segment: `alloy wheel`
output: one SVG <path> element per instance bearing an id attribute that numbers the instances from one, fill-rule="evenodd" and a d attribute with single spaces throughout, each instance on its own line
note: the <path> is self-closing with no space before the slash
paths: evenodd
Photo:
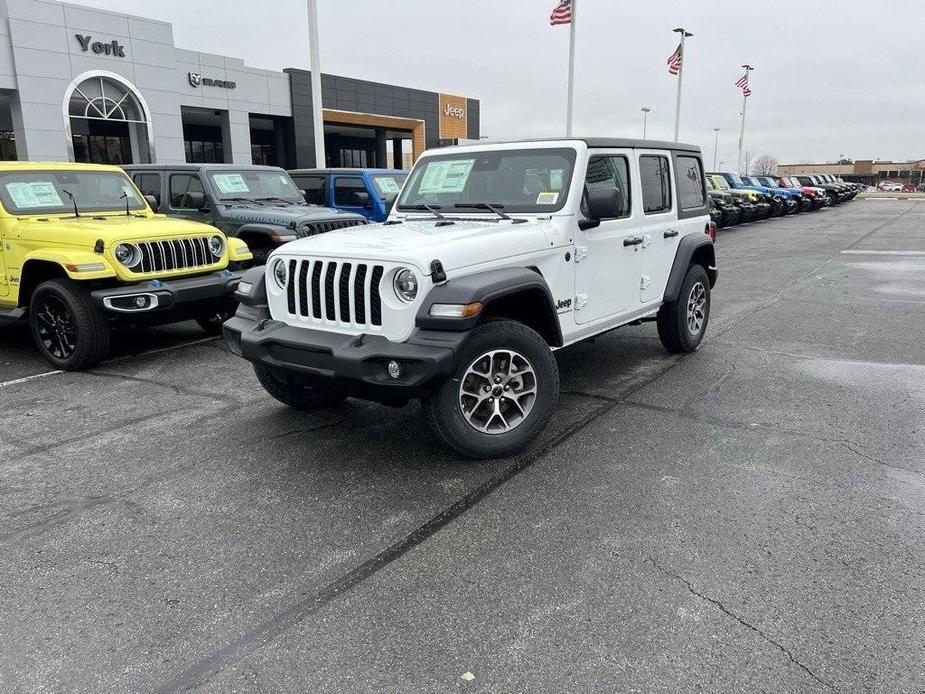
<path id="1" fill-rule="evenodd" d="M 524 422 L 532 409 L 537 398 L 537 378 L 533 367 L 524 356 L 512 350 L 499 349 L 484 353 L 470 364 L 460 382 L 459 395 L 459 407 L 467 423 L 479 432 L 492 435 L 507 433 Z"/>
<path id="2" fill-rule="evenodd" d="M 56 297 L 49 296 L 41 299 L 36 316 L 36 328 L 43 347 L 50 354 L 57 359 L 67 359 L 75 352 L 77 345 L 77 330 L 72 313 L 64 301 Z"/>
<path id="3" fill-rule="evenodd" d="M 693 335 L 698 335 L 702 329 L 705 321 L 706 290 L 702 282 L 696 282 L 692 288 L 687 303 L 687 323 L 689 332 Z"/>

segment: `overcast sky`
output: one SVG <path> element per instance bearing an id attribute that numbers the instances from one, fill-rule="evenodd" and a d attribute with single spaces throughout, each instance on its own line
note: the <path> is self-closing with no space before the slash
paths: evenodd
<path id="1" fill-rule="evenodd" d="M 735 164 L 742 98 L 733 85 L 746 61 L 754 66 L 745 147 L 787 162 L 836 160 L 842 153 L 852 158 L 925 159 L 925 94 L 919 58 L 925 7 L 923 0 L 815 0 L 796 2 L 579 0 L 575 128 L 577 135 L 642 136 L 642 105 L 650 107 L 648 136 L 669 139 L 673 136 L 676 79 L 667 74 L 666 61 L 678 43 L 672 28 L 684 26 L 695 35 L 687 41 L 680 139 L 700 144 L 712 163 L 714 127 L 720 127 L 719 159 Z M 569 28 L 548 26 L 553 0 L 319 0 L 322 68 L 325 72 L 480 98 L 482 134 L 492 139 L 563 135 Z M 244 58 L 250 66 L 271 69 L 309 66 L 304 0 L 72 0 L 78 3 L 172 22 L 176 46 Z"/>

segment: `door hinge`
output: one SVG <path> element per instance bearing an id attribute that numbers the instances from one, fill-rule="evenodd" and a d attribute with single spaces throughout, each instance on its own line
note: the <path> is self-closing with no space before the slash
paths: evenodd
<path id="1" fill-rule="evenodd" d="M 646 248 L 650 246 L 651 242 L 651 236 L 648 234 L 644 234 L 643 237 L 642 248 Z"/>
<path id="2" fill-rule="evenodd" d="M 587 247 L 581 246 L 576 246 L 574 255 L 575 263 L 579 263 L 584 259 L 590 256 L 590 254 L 587 249 Z"/>
<path id="3" fill-rule="evenodd" d="M 651 283 L 651 279 L 649 275 L 644 275 L 641 277 L 640 288 L 643 292 L 648 289 Z"/>
<path id="4" fill-rule="evenodd" d="M 583 309 L 589 302 L 588 295 L 583 293 L 577 295 L 575 299 L 575 310 L 578 311 Z"/>

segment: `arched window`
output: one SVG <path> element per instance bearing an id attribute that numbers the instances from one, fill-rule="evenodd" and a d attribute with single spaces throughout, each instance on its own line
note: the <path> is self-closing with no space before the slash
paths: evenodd
<path id="1" fill-rule="evenodd" d="M 75 161 L 113 164 L 146 163 L 151 162 L 151 127 L 143 98 L 132 85 L 119 75 L 103 71 L 96 71 L 85 73 L 74 80 L 65 96 L 65 119 L 70 135 L 72 157 Z"/>

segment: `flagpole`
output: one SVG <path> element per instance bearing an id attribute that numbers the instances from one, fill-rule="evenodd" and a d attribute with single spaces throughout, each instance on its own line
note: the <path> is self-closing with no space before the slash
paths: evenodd
<path id="1" fill-rule="evenodd" d="M 682 83 L 684 64 L 684 46 L 685 38 L 694 36 L 683 28 L 677 28 L 672 31 L 681 34 L 680 49 L 680 53 L 681 59 L 678 72 L 677 94 L 674 139 L 675 143 L 679 141 L 680 114 L 681 106 Z"/>
<path id="2" fill-rule="evenodd" d="M 577 0 L 572 0 L 571 5 L 571 20 L 569 25 L 570 31 L 567 100 L 566 137 L 571 137 L 573 128 L 573 115 L 574 81 L 575 49 L 575 42 L 577 15 Z"/>
<path id="3" fill-rule="evenodd" d="M 320 54 L 318 32 L 318 24 L 316 0 L 307 0 L 310 59 L 313 127 L 316 167 L 323 168 L 327 166 L 325 152 L 325 143 L 324 136 Z"/>
<path id="4" fill-rule="evenodd" d="M 743 88 L 743 101 L 741 127 L 740 133 L 738 153 L 738 163 L 737 168 L 739 172 L 747 175 L 747 172 L 742 172 L 743 149 L 744 141 L 744 136 L 746 120 L 747 95 Z M 747 64 L 742 66 L 746 71 L 745 75 L 746 81 L 746 88 L 748 83 L 748 75 L 754 68 Z"/>

